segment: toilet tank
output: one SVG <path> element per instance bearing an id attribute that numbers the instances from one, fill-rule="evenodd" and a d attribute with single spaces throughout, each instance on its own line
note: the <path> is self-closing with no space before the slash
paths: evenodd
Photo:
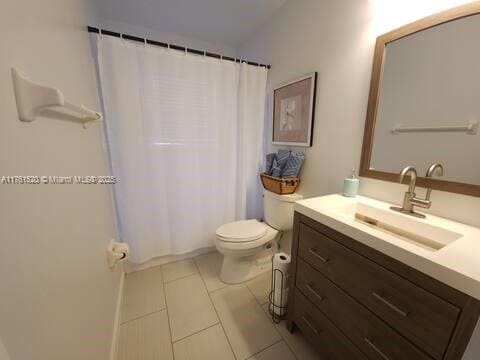
<path id="1" fill-rule="evenodd" d="M 301 195 L 297 194 L 280 195 L 266 190 L 264 190 L 264 214 L 265 222 L 272 227 L 278 230 L 285 231 L 291 230 L 293 226 L 294 206 L 294 202 L 303 198 Z"/>

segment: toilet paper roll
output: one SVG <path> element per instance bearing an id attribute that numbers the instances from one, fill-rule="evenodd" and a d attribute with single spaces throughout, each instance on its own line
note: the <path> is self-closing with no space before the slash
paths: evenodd
<path id="1" fill-rule="evenodd" d="M 289 273 L 291 258 L 288 254 L 282 252 L 276 254 L 273 259 L 273 264 L 272 283 L 273 289 L 272 303 L 270 308 L 276 315 L 281 316 L 285 315 L 288 296 Z"/>
<path id="2" fill-rule="evenodd" d="M 285 273 L 288 273 L 291 261 L 291 258 L 289 254 L 282 252 L 280 252 L 275 254 L 273 259 L 274 269 L 278 269 Z"/>
<path id="3" fill-rule="evenodd" d="M 280 288 L 284 288 L 288 287 L 288 281 L 291 259 L 290 255 L 285 253 L 281 252 L 274 255 L 273 261 L 273 275 L 274 277 L 273 282 L 276 288 Z M 282 273 L 283 275 L 283 285 L 282 282 Z"/>

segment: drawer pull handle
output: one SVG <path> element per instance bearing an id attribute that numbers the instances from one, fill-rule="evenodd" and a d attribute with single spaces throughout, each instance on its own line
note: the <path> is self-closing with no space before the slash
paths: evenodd
<path id="1" fill-rule="evenodd" d="M 374 342 L 368 339 L 368 338 L 364 338 L 365 342 L 377 353 L 385 360 L 391 360 L 373 343 Z"/>
<path id="2" fill-rule="evenodd" d="M 382 296 L 375 292 L 373 292 L 372 295 L 380 301 L 395 311 L 399 314 L 405 317 L 408 316 L 409 313 L 400 309 L 396 306 L 391 303 Z"/>
<path id="3" fill-rule="evenodd" d="M 322 301 L 326 298 L 322 296 L 309 284 L 306 284 L 306 288 L 315 296 L 321 301 Z"/>
<path id="4" fill-rule="evenodd" d="M 319 335 L 320 332 L 316 329 L 310 321 L 304 316 L 303 315 L 302 319 L 305 323 L 315 334 Z"/>
<path id="5" fill-rule="evenodd" d="M 326 263 L 330 260 L 327 258 L 322 257 L 320 254 L 318 254 L 312 247 L 310 250 L 309 248 L 309 253 L 316 257 L 317 258 L 321 261 L 325 263 Z"/>

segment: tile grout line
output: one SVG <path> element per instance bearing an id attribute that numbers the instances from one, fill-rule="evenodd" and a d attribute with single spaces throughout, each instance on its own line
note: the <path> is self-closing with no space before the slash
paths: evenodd
<path id="1" fill-rule="evenodd" d="M 300 360 L 299 359 L 296 353 L 292 348 L 288 342 L 286 339 L 285 341 L 285 339 L 281 333 L 280 334 L 280 335 L 283 341 L 286 345 L 289 350 L 290 350 L 296 360 Z M 287 330 L 288 332 L 288 329 Z"/>
<path id="2" fill-rule="evenodd" d="M 200 272 L 200 276 L 201 278 L 208 295 L 218 319 L 219 319 L 219 323 L 221 327 L 225 337 L 228 343 L 234 358 L 234 359 L 238 360 L 237 357 L 237 356 L 234 351 L 232 345 L 228 336 L 223 325 L 221 318 L 219 315 L 212 298 L 211 297 L 211 293 L 209 292 L 204 279 L 201 273 Z M 217 290 L 221 290 L 225 288 L 225 287 L 221 289 L 217 289 Z"/>
<path id="3" fill-rule="evenodd" d="M 268 302 L 269 302 L 269 295 L 271 291 L 271 288 L 267 293 L 267 300 L 264 302 L 266 303 L 261 303 L 259 299 L 255 296 L 254 292 L 250 288 L 248 284 L 250 282 L 253 280 L 257 279 L 266 274 L 266 272 L 265 272 L 243 283 L 248 289 L 252 295 L 253 295 L 257 302 L 261 307 Z M 272 275 L 269 277 L 272 278 Z"/>
<path id="4" fill-rule="evenodd" d="M 173 354 L 173 346 L 174 344 L 192 336 L 200 333 L 219 324 L 220 324 L 220 319 L 211 299 L 206 288 L 206 286 L 200 272 L 199 271 L 196 273 L 194 273 L 183 277 L 178 279 L 167 282 L 163 282 L 165 300 L 167 312 L 167 316 L 169 321 L 170 334 L 172 349 Z M 170 318 L 168 314 L 168 305 L 166 299 L 166 294 L 165 285 L 173 282 L 179 280 L 184 279 L 188 277 L 195 276 L 195 274 L 199 276 L 206 292 L 217 317 L 217 322 L 193 333 L 183 337 L 174 341 L 173 340 L 171 327 L 170 322 Z M 196 269 L 199 270 L 196 264 L 195 262 Z M 162 270 L 162 276 L 163 274 L 163 268 Z"/>
<path id="5" fill-rule="evenodd" d="M 238 360 L 237 356 L 234 351 L 233 347 L 229 338 L 226 332 L 223 324 L 216 308 L 211 298 L 210 294 L 208 294 L 218 318 L 219 318 L 219 323 L 221 327 L 227 341 L 232 352 L 233 357 Z"/>
<path id="6" fill-rule="evenodd" d="M 283 336 L 281 332 L 277 330 L 279 333 L 281 338 L 286 345 L 287 347 L 291 352 L 296 360 L 300 360 L 299 359 L 296 353 L 285 338 Z M 287 331 L 289 331 L 288 328 Z M 285 320 L 280 320 L 283 321 Z M 275 327 L 276 329 L 276 326 Z"/>
<path id="7" fill-rule="evenodd" d="M 193 275 L 199 274 L 199 271 L 196 271 L 198 272 L 187 274 L 188 275 L 184 275 L 178 278 L 162 282 L 165 284 L 168 284 L 173 282 L 176 281 L 181 280 Z"/>
<path id="8" fill-rule="evenodd" d="M 210 294 L 223 289 L 229 286 L 230 286 L 230 284 L 226 284 L 222 282 L 222 284 L 225 284 L 225 286 L 210 291 L 207 286 L 202 273 L 199 266 L 197 258 L 202 256 L 212 254 L 213 252 L 210 253 L 198 256 L 193 259 L 201 276 L 202 280 L 203 281 L 208 294 Z"/>
<path id="9" fill-rule="evenodd" d="M 296 360 L 300 360 L 299 359 L 296 352 L 294 350 L 290 345 L 287 340 L 283 337 L 282 333 L 279 331 L 281 337 L 284 342 L 289 350 L 290 350 Z M 287 331 L 289 332 L 288 328 Z M 285 320 L 280 320 L 283 321 Z"/>
<path id="10" fill-rule="evenodd" d="M 281 334 L 276 327 L 272 324 L 273 327 L 280 339 L 272 344 L 262 349 L 248 357 L 246 360 L 250 359 L 254 356 L 271 347 L 282 341 L 286 343 L 284 339 Z M 246 283 L 236 284 L 245 287 L 255 300 L 256 304 L 260 307 L 262 313 L 268 318 L 267 313 L 266 315 L 262 307 L 262 306 L 250 288 Z M 219 319 L 220 319 L 220 323 L 231 348 L 235 358 L 237 359 L 237 355 L 233 352 L 233 348 L 222 324 L 221 319 L 214 305 L 215 310 Z M 219 291 L 234 285 L 227 284 L 225 287 L 215 290 L 208 294 L 211 300 L 211 294 L 215 292 Z M 203 276 L 201 276 L 203 282 L 204 281 Z M 295 359 L 297 357 L 294 355 Z M 204 283 L 206 288 L 205 281 Z M 208 288 L 207 291 L 208 292 Z M 213 304 L 213 300 L 212 301 Z M 293 355 L 293 351 L 292 352 Z"/>
<path id="11" fill-rule="evenodd" d="M 245 359 L 247 360 L 251 359 L 255 356 L 268 349 L 274 346 L 283 341 L 284 342 L 283 338 L 281 338 L 281 339 L 257 352 L 253 354 L 247 358 Z"/>
<path id="12" fill-rule="evenodd" d="M 270 322 L 271 318 L 272 317 L 268 317 L 269 313 L 265 313 L 262 306 L 269 303 L 269 301 L 263 304 L 260 304 L 258 300 L 253 293 L 253 292 L 247 285 L 245 286 L 254 297 L 261 308 L 262 311 L 268 319 L 277 333 L 280 337 L 280 340 L 258 352 L 249 357 L 247 360 L 252 358 L 252 357 L 282 341 L 286 344 L 287 348 L 290 350 L 294 357 L 294 358 L 298 360 L 298 358 L 296 354 L 282 335 L 280 331 L 277 328 L 274 323 Z M 268 312 L 269 310 L 269 304 L 267 310 Z"/>
<path id="13" fill-rule="evenodd" d="M 174 281 L 180 280 L 189 276 L 197 274 L 200 272 L 198 267 L 194 259 L 196 258 L 188 258 L 186 259 L 178 260 L 173 262 L 160 265 L 162 273 L 162 280 L 164 284 L 170 283 Z M 188 260 L 192 261 L 193 265 L 195 266 L 196 272 L 185 275 L 182 275 L 181 277 L 174 279 L 166 281 L 164 279 L 164 275 L 163 277 L 164 270 L 162 269 L 166 266 L 180 262 L 185 261 L 190 261 Z"/>
<path id="14" fill-rule="evenodd" d="M 281 338 L 283 340 L 287 347 L 291 352 L 296 360 L 300 360 L 299 359 L 296 353 L 285 338 L 282 334 L 277 328 L 277 326 L 281 326 L 278 324 L 272 323 L 276 331 L 277 331 Z M 261 305 L 263 312 L 263 305 L 267 305 L 267 311 L 266 316 L 268 317 L 269 321 L 271 320 L 270 307 L 269 301 L 268 300 L 265 304 Z M 280 320 L 283 321 L 287 321 L 285 320 Z M 287 331 L 289 331 L 288 328 Z"/>
<path id="15" fill-rule="evenodd" d="M 169 329 L 170 341 L 170 346 L 173 360 L 175 360 L 175 356 L 173 344 L 172 331 L 170 320 L 170 317 L 168 309 L 168 305 L 166 297 L 165 281 L 164 283 L 163 278 L 163 270 L 161 267 L 162 281 L 163 293 L 165 304 L 165 308 L 167 316 L 167 320 Z"/>
<path id="16" fill-rule="evenodd" d="M 295 351 L 291 347 L 288 342 L 282 334 L 276 327 L 281 325 L 273 323 L 272 324 L 282 340 L 281 341 L 283 340 L 287 347 L 291 352 L 296 360 L 299 360 L 297 355 Z M 262 307 L 262 311 L 265 313 L 269 321 L 271 320 L 270 308 L 269 300 L 265 303 L 259 305 Z M 263 311 L 263 306 L 266 305 L 267 305 L 267 312 L 266 314 L 265 311 Z M 253 295 L 253 293 L 248 286 L 247 287 L 250 291 Z M 286 320 L 282 320 L 280 321 L 284 321 Z M 258 298 L 257 301 L 258 303 Z"/>
<path id="17" fill-rule="evenodd" d="M 267 318 L 272 325 L 276 332 L 277 332 L 281 339 L 283 339 L 282 335 L 281 334 L 273 323 L 270 322 L 271 318 L 265 312 L 263 309 L 263 304 L 260 304 L 258 300 L 253 293 L 253 291 L 247 286 L 245 286 L 254 298 L 255 298 L 257 305 L 259 305 L 260 308 L 262 312 Z M 267 302 L 268 304 L 268 301 Z"/>
<path id="18" fill-rule="evenodd" d="M 220 324 L 220 321 L 218 321 L 218 322 L 212 325 L 208 326 L 207 327 L 197 331 L 193 333 L 183 337 L 179 339 L 174 341 L 172 339 L 172 343 L 174 344 L 184 340 L 188 338 L 198 334 L 202 332 Z"/>
<path id="19" fill-rule="evenodd" d="M 211 291 L 208 291 L 208 288 L 207 291 L 210 294 L 212 294 L 219 291 L 232 286 L 236 286 L 233 284 L 225 284 L 225 286 Z"/>
<path id="20" fill-rule="evenodd" d="M 143 318 L 154 314 L 162 311 L 166 310 L 166 306 L 165 308 L 163 308 L 147 313 L 133 318 L 120 323 L 120 325 L 123 325 L 133 321 L 135 321 Z"/>

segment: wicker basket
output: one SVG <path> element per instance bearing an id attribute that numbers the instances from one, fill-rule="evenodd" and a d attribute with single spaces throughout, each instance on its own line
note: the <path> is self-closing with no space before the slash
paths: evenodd
<path id="1" fill-rule="evenodd" d="M 267 190 L 281 195 L 286 194 L 290 194 L 294 193 L 300 182 L 300 178 L 279 178 L 270 176 L 265 173 L 261 173 L 260 175 L 264 188 Z"/>

